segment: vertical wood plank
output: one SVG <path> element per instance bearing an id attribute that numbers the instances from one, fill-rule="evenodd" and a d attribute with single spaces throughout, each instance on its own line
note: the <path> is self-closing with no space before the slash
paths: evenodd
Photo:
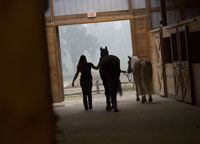
<path id="1" fill-rule="evenodd" d="M 50 0 L 50 10 L 51 22 L 52 24 L 54 21 L 54 13 L 53 4 L 53 0 Z"/>
<path id="2" fill-rule="evenodd" d="M 184 0 L 179 0 L 179 7 L 180 19 L 181 21 L 185 20 L 185 11 Z"/>

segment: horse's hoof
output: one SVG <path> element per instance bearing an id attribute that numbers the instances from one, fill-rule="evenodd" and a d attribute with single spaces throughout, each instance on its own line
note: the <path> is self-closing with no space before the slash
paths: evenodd
<path id="1" fill-rule="evenodd" d="M 141 103 L 144 104 L 146 101 L 146 99 L 142 99 Z"/>
<path id="2" fill-rule="evenodd" d="M 120 109 L 116 108 L 115 107 L 114 112 L 119 112 L 119 110 Z"/>
<path id="3" fill-rule="evenodd" d="M 106 111 L 111 111 L 112 107 L 111 106 L 107 106 L 106 109 Z"/>
<path id="4" fill-rule="evenodd" d="M 152 102 L 154 100 L 151 98 L 149 98 L 149 102 Z"/>
<path id="5" fill-rule="evenodd" d="M 140 101 L 140 98 L 137 98 L 136 101 Z"/>

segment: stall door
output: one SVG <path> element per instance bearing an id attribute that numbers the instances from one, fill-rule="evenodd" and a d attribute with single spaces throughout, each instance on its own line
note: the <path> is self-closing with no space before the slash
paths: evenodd
<path id="1" fill-rule="evenodd" d="M 177 27 L 171 35 L 171 45 L 172 51 L 173 69 L 175 85 L 175 96 L 178 101 L 182 101 L 188 103 L 193 103 L 192 97 L 191 86 L 190 71 L 191 71 L 190 67 L 188 45 L 187 31 L 185 26 L 181 26 L 183 27 Z"/>

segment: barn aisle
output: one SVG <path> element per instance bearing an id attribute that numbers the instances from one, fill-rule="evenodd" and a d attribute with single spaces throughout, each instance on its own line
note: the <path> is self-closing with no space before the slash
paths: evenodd
<path id="1" fill-rule="evenodd" d="M 120 111 L 119 113 L 109 112 L 105 112 L 105 98 L 103 94 L 93 95 L 93 105 L 94 107 L 92 111 L 84 111 L 83 109 L 82 98 L 67 98 L 63 103 L 55 104 L 54 106 L 55 112 L 59 115 L 60 119 L 57 123 L 58 129 L 58 133 L 57 135 L 59 144 L 128 144 L 132 143 L 136 144 L 151 143 L 157 144 L 158 143 L 190 143 L 195 144 L 199 141 L 200 127 L 200 106 L 194 106 L 175 101 L 176 100 L 167 99 L 153 94 L 154 102 L 150 104 L 151 103 L 142 104 L 135 101 L 135 92 L 130 91 L 128 92 L 124 92 L 123 97 L 118 97 L 118 106 Z"/>

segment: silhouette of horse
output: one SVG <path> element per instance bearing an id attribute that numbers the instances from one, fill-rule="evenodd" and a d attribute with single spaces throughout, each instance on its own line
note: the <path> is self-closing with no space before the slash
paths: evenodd
<path id="1" fill-rule="evenodd" d="M 101 78 L 102 79 L 105 91 L 106 100 L 107 106 L 106 105 L 106 110 L 109 111 L 113 108 L 114 108 L 114 112 L 118 112 L 119 111 L 117 107 L 117 92 L 119 92 L 121 96 L 122 95 L 121 84 L 119 77 L 120 77 L 120 62 L 119 58 L 113 55 L 109 55 L 109 53 L 106 46 L 104 50 L 101 46 L 100 50 L 101 50 L 100 66 L 100 70 L 99 70 Z M 111 107 L 111 103 L 112 101 L 112 105 Z M 110 100 L 111 98 L 111 102 Z"/>
<path id="2" fill-rule="evenodd" d="M 146 101 L 146 94 L 149 94 L 149 102 L 152 102 L 153 100 L 151 95 L 151 91 L 152 75 L 152 66 L 151 62 L 150 62 L 146 60 L 140 60 L 138 57 L 134 56 L 130 57 L 128 56 L 129 59 L 128 64 L 128 73 L 133 73 L 134 80 L 136 85 L 136 91 L 137 101 L 140 101 L 139 94 L 139 89 L 142 96 L 142 100 L 141 103 L 145 103 Z"/>

